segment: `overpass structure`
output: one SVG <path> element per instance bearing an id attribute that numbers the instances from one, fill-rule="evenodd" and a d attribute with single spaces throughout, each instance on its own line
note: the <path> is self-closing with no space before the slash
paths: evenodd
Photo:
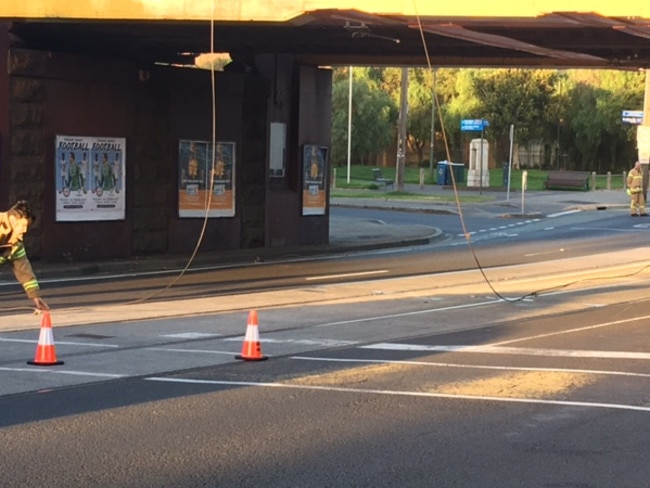
<path id="1" fill-rule="evenodd" d="M 12 32 L 16 43 L 30 49 L 58 50 L 86 54 L 117 54 L 142 62 L 187 63 L 190 55 L 210 52 L 212 40 L 214 50 L 238 56 L 292 52 L 303 62 L 318 65 L 518 66 L 574 67 L 634 69 L 650 66 L 650 4 L 642 0 L 615 2 L 608 0 L 523 0 L 518 2 L 473 0 L 458 2 L 426 2 L 422 0 L 373 1 L 319 0 L 304 1 L 286 0 L 214 0 L 192 1 L 160 0 L 91 0 L 87 1 L 31 0 L 27 2 L 3 2 L 0 6 L 0 17 L 15 20 Z M 211 41 L 210 25 L 214 21 L 214 35 Z"/>
<path id="2" fill-rule="evenodd" d="M 0 74 L 0 204 L 4 207 L 17 197 L 31 198 L 41 218 L 27 239 L 31 255 L 50 261 L 116 258 L 136 255 L 192 252 L 200 233 L 202 251 L 317 245 L 327 243 L 329 232 L 327 152 L 331 143 L 331 65 L 465 67 L 537 67 L 645 70 L 650 67 L 650 4 L 645 0 L 551 0 L 432 2 L 417 0 L 31 0 L 0 2 L 0 64 L 9 68 Z M 175 68 L 193 66 L 198 54 L 226 52 L 232 60 L 211 84 L 208 71 Z M 644 147 L 639 144 L 640 160 L 650 160 L 650 96 L 645 96 Z M 204 230 L 200 215 L 210 218 Z"/>

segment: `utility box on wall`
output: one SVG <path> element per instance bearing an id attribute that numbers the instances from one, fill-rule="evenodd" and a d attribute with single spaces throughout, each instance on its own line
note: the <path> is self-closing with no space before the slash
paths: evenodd
<path id="1" fill-rule="evenodd" d="M 489 144 L 487 140 L 483 139 L 472 139 L 470 143 L 469 168 L 467 174 L 467 187 L 489 187 L 489 173 L 488 166 Z"/>

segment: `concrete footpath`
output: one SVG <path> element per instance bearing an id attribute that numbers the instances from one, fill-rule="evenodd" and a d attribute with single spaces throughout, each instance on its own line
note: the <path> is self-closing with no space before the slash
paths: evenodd
<path id="1" fill-rule="evenodd" d="M 522 193 L 488 189 L 472 189 L 459 192 L 460 206 L 456 203 L 453 189 L 436 185 L 406 185 L 405 191 L 414 194 L 413 198 L 397 197 L 384 192 L 372 192 L 368 198 L 331 198 L 331 206 L 385 209 L 425 213 L 479 215 L 486 218 L 519 218 L 542 217 L 566 211 L 577 210 L 586 211 L 613 208 L 628 209 L 629 199 L 623 190 L 569 191 L 543 191 Z M 259 249 L 240 251 L 221 251 L 197 254 L 189 268 L 210 265 L 263 262 L 290 256 L 311 256 L 404 246 L 425 245 L 443 234 L 437 227 L 422 225 L 393 225 L 372 219 L 350 218 L 332 216 L 330 220 L 330 243 L 325 245 L 291 248 Z M 91 262 L 51 263 L 32 263 L 39 279 L 51 279 L 72 276 L 87 276 L 108 273 L 133 273 L 158 270 L 181 269 L 187 265 L 189 256 L 175 255 L 159 257 L 139 257 Z M 0 271 L 0 279 L 13 279 L 10 269 L 4 266 Z"/>

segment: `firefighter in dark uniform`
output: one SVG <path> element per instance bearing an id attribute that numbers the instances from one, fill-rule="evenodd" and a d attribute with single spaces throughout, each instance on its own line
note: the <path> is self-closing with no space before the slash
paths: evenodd
<path id="1" fill-rule="evenodd" d="M 13 271 L 16 278 L 22 286 L 29 299 L 33 300 L 37 310 L 49 310 L 48 305 L 40 298 L 40 286 L 34 274 L 23 244 L 23 237 L 29 226 L 35 219 L 27 201 L 20 200 L 6 212 L 0 212 L 0 264 L 8 263 L 12 265 Z"/>
<path id="2" fill-rule="evenodd" d="M 643 189 L 643 174 L 640 162 L 637 161 L 633 169 L 630 170 L 627 176 L 627 194 L 631 197 L 630 210 L 630 215 L 634 217 L 637 216 L 647 216 L 645 205 L 646 204 Z"/>

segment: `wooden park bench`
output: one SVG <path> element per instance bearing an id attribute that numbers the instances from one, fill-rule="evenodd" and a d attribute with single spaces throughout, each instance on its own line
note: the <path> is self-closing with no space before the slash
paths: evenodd
<path id="1" fill-rule="evenodd" d="M 589 191 L 589 173 L 582 171 L 550 171 L 545 181 L 545 188 L 548 190 L 574 190 Z"/>
<path id="2" fill-rule="evenodd" d="M 375 182 L 381 185 L 383 185 L 384 190 L 385 190 L 390 186 L 391 188 L 394 187 L 394 181 L 384 177 L 380 169 L 376 168 L 375 167 L 372 171 L 373 173 L 373 177 Z"/>

